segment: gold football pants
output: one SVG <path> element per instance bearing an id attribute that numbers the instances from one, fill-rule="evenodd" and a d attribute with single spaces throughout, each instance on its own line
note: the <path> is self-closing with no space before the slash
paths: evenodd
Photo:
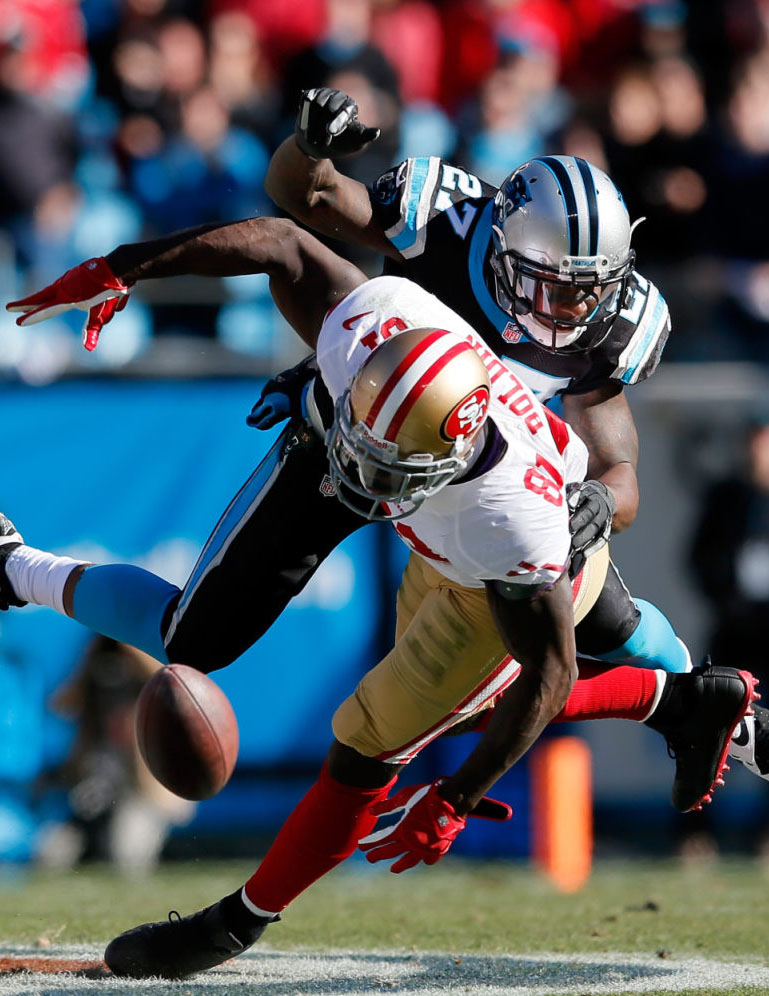
<path id="1" fill-rule="evenodd" d="M 411 554 L 397 597 L 396 641 L 393 650 L 364 676 L 353 694 L 337 709 L 332 722 L 335 737 L 361 754 L 394 763 L 407 763 L 428 743 L 450 727 L 490 705 L 515 678 L 521 666 L 508 656 L 488 606 L 485 588 L 466 588 L 449 580 L 416 554 Z M 573 582 L 575 625 L 585 616 L 600 594 L 609 564 L 608 544 L 587 560 L 584 569 Z"/>

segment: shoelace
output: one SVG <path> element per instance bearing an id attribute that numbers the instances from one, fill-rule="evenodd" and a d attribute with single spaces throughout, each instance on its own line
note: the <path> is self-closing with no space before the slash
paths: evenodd
<path id="1" fill-rule="evenodd" d="M 669 757 L 673 760 L 677 760 L 679 751 L 690 749 L 696 749 L 696 744 L 679 741 L 672 742 L 668 740 L 666 743 L 667 752 Z"/>
<path id="2" fill-rule="evenodd" d="M 214 950 L 226 953 L 231 956 L 238 953 L 238 949 L 243 949 L 247 946 L 238 938 L 225 928 L 226 933 L 233 943 L 233 946 L 223 946 L 220 944 L 213 944 Z M 170 910 L 168 916 L 169 923 L 180 923 L 185 920 L 189 923 L 196 919 L 201 918 L 208 910 L 201 910 L 183 919 L 177 910 Z"/>

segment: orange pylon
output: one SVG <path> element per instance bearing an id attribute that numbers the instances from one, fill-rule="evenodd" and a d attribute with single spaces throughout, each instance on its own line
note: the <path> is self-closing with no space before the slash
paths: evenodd
<path id="1" fill-rule="evenodd" d="M 531 754 L 531 771 L 533 859 L 563 892 L 577 892 L 585 883 L 591 874 L 593 846 L 593 811 L 591 757 L 589 746 L 581 739 L 572 735 L 541 742 Z"/>

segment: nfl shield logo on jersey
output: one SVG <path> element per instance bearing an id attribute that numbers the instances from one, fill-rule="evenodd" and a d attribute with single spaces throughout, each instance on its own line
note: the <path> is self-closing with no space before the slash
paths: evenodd
<path id="1" fill-rule="evenodd" d="M 336 489 L 329 474 L 324 476 L 319 487 L 320 493 L 325 497 L 332 497 L 336 495 Z"/>
<path id="2" fill-rule="evenodd" d="M 502 338 L 509 343 L 518 343 L 522 337 L 522 331 L 511 322 L 508 322 L 502 333 Z"/>

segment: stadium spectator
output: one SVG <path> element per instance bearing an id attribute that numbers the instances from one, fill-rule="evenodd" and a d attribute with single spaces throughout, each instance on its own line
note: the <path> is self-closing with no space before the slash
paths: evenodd
<path id="1" fill-rule="evenodd" d="M 315 44 L 324 30 L 327 20 L 327 0 L 210 0 L 208 7 L 213 18 L 222 13 L 244 12 L 254 23 L 268 59 L 278 78 L 282 78 L 286 62 L 299 52 Z"/>
<path id="2" fill-rule="evenodd" d="M 458 118 L 459 141 L 457 151 L 457 160 L 470 171 L 498 186 L 510 172 L 510 163 L 521 163 L 547 151 L 552 133 L 562 124 L 566 111 L 566 103 L 557 87 L 557 67 L 550 51 L 540 50 L 514 51 L 506 55 L 484 81 L 477 99 L 469 101 Z"/>
<path id="3" fill-rule="evenodd" d="M 640 252 L 653 257 L 658 264 L 667 264 L 695 254 L 702 244 L 702 211 L 707 195 L 703 167 L 708 147 L 704 94 L 699 74 L 690 63 L 675 55 L 636 66 L 621 75 L 610 92 L 609 102 L 611 129 L 606 142 L 607 163 L 626 197 L 632 217 L 646 219 L 635 235 Z"/>
<path id="4" fill-rule="evenodd" d="M 676 54 L 649 61 L 638 61 L 622 69 L 608 91 L 607 126 L 603 134 L 592 125 L 587 126 L 588 137 L 579 136 L 583 148 L 596 153 L 621 186 L 633 219 L 643 219 L 634 232 L 634 242 L 643 258 L 649 260 L 648 274 L 662 289 L 676 318 L 676 334 L 672 339 L 673 358 L 688 356 L 708 357 L 714 335 L 710 267 L 702 264 L 707 245 L 705 207 L 708 195 L 707 158 L 710 140 L 702 81 L 694 65 Z M 573 122 L 565 129 L 564 144 L 574 150 L 577 131 Z"/>
<path id="5" fill-rule="evenodd" d="M 106 860 L 124 873 L 134 875 L 149 872 L 157 863 L 171 827 L 191 820 L 195 805 L 171 794 L 153 778 L 137 750 L 134 728 L 135 703 L 142 687 L 158 666 L 158 662 L 134 648 L 100 636 L 91 641 L 80 666 L 70 680 L 53 696 L 53 709 L 77 726 L 70 753 L 59 769 L 46 773 L 38 790 L 65 791 L 69 818 L 63 822 L 49 822 L 42 827 L 36 850 L 36 860 L 49 867 L 70 867 L 81 861 Z"/>
<path id="6" fill-rule="evenodd" d="M 105 4 L 94 7 L 86 4 L 85 14 L 89 25 L 89 50 L 95 76 L 95 89 L 98 94 L 112 103 L 122 116 L 134 112 L 156 112 L 160 120 L 163 116 L 163 94 L 165 67 L 158 37 L 165 24 L 186 22 L 195 34 L 201 31 L 196 23 L 183 17 L 184 6 L 172 0 L 123 0 L 113 8 Z M 195 60 L 197 47 L 193 39 L 189 56 L 181 52 L 182 61 L 189 64 Z"/>
<path id="7" fill-rule="evenodd" d="M 179 131 L 164 137 L 161 146 L 147 155 L 136 155 L 129 160 L 127 169 L 130 187 L 142 209 L 146 221 L 156 231 L 256 213 L 264 206 L 263 182 L 268 159 L 268 151 L 255 135 L 232 126 L 227 109 L 212 88 L 206 85 L 186 96 L 180 103 L 181 126 Z"/>
<path id="8" fill-rule="evenodd" d="M 0 7 L 0 38 L 6 43 L 14 38 L 18 55 L 14 72 L 16 89 L 46 104 L 69 110 L 74 109 L 87 86 L 89 73 L 86 48 L 85 27 L 78 0 L 5 0 Z"/>
<path id="9" fill-rule="evenodd" d="M 232 125 L 228 111 L 213 88 L 206 84 L 185 97 L 180 104 L 181 130 L 166 137 L 156 136 L 160 144 L 141 147 L 127 161 L 128 184 L 142 211 L 146 227 L 156 231 L 215 221 L 223 217 L 240 217 L 261 213 L 266 206 L 263 183 L 268 161 L 268 150 L 255 134 Z M 197 301 L 190 305 L 157 303 L 154 307 L 154 333 L 195 334 L 209 337 L 215 335 L 218 295 L 212 287 L 208 300 Z M 144 118 L 143 124 L 152 138 L 151 124 Z"/>
<path id="10" fill-rule="evenodd" d="M 214 90 L 231 115 L 233 126 L 249 130 L 273 148 L 279 109 L 279 96 L 273 71 L 269 63 L 263 40 L 254 21 L 241 11 L 234 10 L 222 13 L 212 18 L 209 29 L 210 55 L 210 81 Z"/>
<path id="11" fill-rule="evenodd" d="M 769 48 L 744 60 L 738 67 L 729 97 L 712 135 L 712 141 L 704 161 L 706 184 L 709 195 L 704 207 L 704 230 L 708 238 L 706 248 L 716 260 L 718 281 L 711 291 L 720 331 L 724 358 L 743 358 L 769 365 L 769 257 L 763 234 L 769 221 L 769 204 L 764 194 L 769 182 Z M 731 191 L 729 211 L 723 211 L 724 191 Z"/>
<path id="12" fill-rule="evenodd" d="M 327 86 L 331 74 L 349 73 L 365 80 L 370 88 L 378 93 L 379 101 L 394 100 L 401 105 L 396 71 L 372 39 L 373 0 L 326 0 L 326 24 L 323 32 L 313 45 L 299 52 L 287 63 L 283 77 L 283 117 L 292 125 L 301 92 L 312 87 Z"/>
<path id="13" fill-rule="evenodd" d="M 442 64 L 444 39 L 440 18 L 436 6 L 424 0 L 374 0 L 371 37 L 398 73 L 399 92 L 405 104 L 420 103 L 438 104 L 440 95 L 440 72 Z"/>
<path id="14" fill-rule="evenodd" d="M 440 8 L 444 27 L 445 47 L 440 98 L 452 115 L 460 111 L 465 102 L 475 96 L 485 80 L 498 64 L 505 48 L 515 47 L 526 50 L 549 51 L 559 65 L 574 44 L 574 22 L 570 5 L 560 0 L 451 0 Z"/>
<path id="15" fill-rule="evenodd" d="M 0 38 L 0 226 L 14 233 L 17 238 L 31 227 L 32 218 L 46 196 L 55 196 L 52 191 L 65 188 L 72 178 L 76 159 L 77 144 L 71 117 L 50 104 L 33 99 L 26 88 L 23 66 L 25 37 L 12 31 Z"/>
<path id="16" fill-rule="evenodd" d="M 690 1 L 686 4 L 687 20 L 687 45 L 690 53 L 702 72 L 705 82 L 708 107 L 711 117 L 717 118 L 728 99 L 736 69 L 744 60 L 765 48 L 769 39 L 769 19 L 765 0 L 710 0 L 706 4 Z"/>
<path id="17" fill-rule="evenodd" d="M 765 683 L 769 678 L 769 653 L 766 642 L 766 620 L 769 613 L 769 410 L 757 410 L 743 430 L 740 464 L 726 476 L 712 482 L 706 491 L 692 541 L 690 565 L 692 581 L 706 599 L 713 627 L 708 643 L 717 662 L 729 665 L 740 659 Z"/>

